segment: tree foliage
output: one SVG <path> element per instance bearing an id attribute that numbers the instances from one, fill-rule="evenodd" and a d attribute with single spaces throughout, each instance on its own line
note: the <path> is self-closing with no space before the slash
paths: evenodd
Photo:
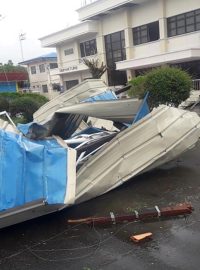
<path id="1" fill-rule="evenodd" d="M 91 59 L 83 58 L 83 62 L 89 69 L 90 74 L 91 72 L 92 78 L 97 79 L 101 78 L 102 75 L 106 72 L 107 68 L 107 66 L 102 63 L 104 62 L 99 63 L 99 59 Z"/>
<path id="2" fill-rule="evenodd" d="M 146 76 L 139 76 L 134 78 L 128 83 L 132 86 L 128 92 L 129 96 L 137 98 L 143 98 L 145 92 L 146 82 Z"/>
<path id="3" fill-rule="evenodd" d="M 27 69 L 26 68 L 19 65 L 14 65 L 12 61 L 13 60 L 8 60 L 8 62 L 4 64 L 1 63 L 0 66 L 0 73 L 9 72 L 27 72 Z"/>
<path id="4" fill-rule="evenodd" d="M 7 111 L 13 119 L 17 122 L 21 122 L 25 123 L 30 122 L 33 120 L 33 113 L 37 110 L 44 104 L 48 101 L 48 99 L 42 95 L 30 93 L 0 93 L 0 111 Z"/>
<path id="5" fill-rule="evenodd" d="M 132 86 L 129 92 L 130 96 L 144 97 L 145 92 L 149 91 L 149 104 L 151 108 L 155 107 L 161 104 L 171 105 L 174 106 L 178 106 L 182 101 L 186 100 L 189 96 L 192 85 L 192 80 L 189 74 L 181 69 L 169 67 L 164 67 L 160 68 L 156 68 L 142 76 L 140 76 L 131 80 L 130 83 Z"/>
<path id="6" fill-rule="evenodd" d="M 15 98 L 10 104 L 10 113 L 12 117 L 16 117 L 19 115 L 23 115 L 23 117 L 26 121 L 27 122 L 31 122 L 33 119 L 33 113 L 40 107 L 37 102 L 37 101 L 30 97 L 26 96 L 19 98 Z"/>

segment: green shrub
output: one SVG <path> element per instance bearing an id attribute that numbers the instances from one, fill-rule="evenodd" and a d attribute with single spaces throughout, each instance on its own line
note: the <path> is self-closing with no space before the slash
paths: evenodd
<path id="1" fill-rule="evenodd" d="M 128 95 L 132 97 L 138 98 L 142 98 L 143 97 L 146 90 L 145 89 L 146 76 L 139 76 L 134 78 L 128 83 L 132 86 L 131 87 L 129 91 L 128 90 Z"/>
<path id="2" fill-rule="evenodd" d="M 2 92 L 4 93 L 0 93 L 0 98 L 4 98 L 5 99 L 9 102 L 14 99 L 17 98 L 21 97 L 22 95 L 23 94 L 16 92 L 12 93 Z"/>
<path id="3" fill-rule="evenodd" d="M 33 114 L 40 106 L 37 102 L 37 101 L 30 97 L 26 96 L 16 99 L 14 99 L 10 104 L 10 112 L 12 117 L 16 117 L 18 115 L 23 115 L 23 117 L 27 122 L 31 122 L 33 119 Z"/>
<path id="4" fill-rule="evenodd" d="M 151 108 L 155 107 L 161 104 L 171 105 L 174 106 L 178 106 L 182 101 L 186 100 L 189 96 L 192 85 L 192 80 L 189 74 L 181 69 L 168 67 L 158 68 L 154 69 L 145 75 L 143 79 L 138 79 L 135 89 L 137 90 L 132 90 L 132 92 L 137 91 L 139 92 L 138 96 L 143 97 L 145 92 L 149 91 L 149 97 L 148 102 Z"/>
<path id="5" fill-rule="evenodd" d="M 29 93 L 0 93 L 0 111 L 4 111 L 4 110 L 10 113 L 11 117 L 13 118 L 16 123 L 21 122 L 23 123 L 32 121 L 33 119 L 33 113 L 37 110 L 44 104 L 48 101 L 48 99 L 42 95 Z"/>
<path id="6" fill-rule="evenodd" d="M 22 95 L 32 98 L 39 104 L 41 105 L 39 106 L 41 106 L 47 102 L 48 102 L 48 100 L 45 96 L 38 94 L 31 93 L 27 93 Z"/>
<path id="7" fill-rule="evenodd" d="M 0 112 L 5 111 L 9 111 L 9 103 L 7 99 L 5 97 L 1 96 L 0 97 Z"/>

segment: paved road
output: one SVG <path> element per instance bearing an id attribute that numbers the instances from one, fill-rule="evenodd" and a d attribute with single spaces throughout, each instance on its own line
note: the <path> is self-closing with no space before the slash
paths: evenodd
<path id="1" fill-rule="evenodd" d="M 178 161 L 172 162 L 166 166 L 135 178 L 120 188 L 105 195 L 80 205 L 70 208 L 65 211 L 13 226 L 0 231 L 0 270 L 7 270 L 80 270 L 98 270 L 102 269 L 111 270 L 129 270 L 164 269 L 200 270 L 200 161 L 200 145 L 183 155 Z M 81 225 L 74 227 L 68 227 L 66 219 L 73 217 L 83 217 L 91 215 L 106 215 L 111 211 L 118 213 L 144 207 L 151 207 L 155 205 L 165 206 L 186 201 L 192 202 L 195 209 L 194 213 L 187 219 L 183 218 L 152 222 L 128 224 L 101 228 L 95 227 L 91 228 L 85 225 Z M 140 245 L 136 245 L 129 241 L 130 234 L 152 231 L 154 240 Z"/>

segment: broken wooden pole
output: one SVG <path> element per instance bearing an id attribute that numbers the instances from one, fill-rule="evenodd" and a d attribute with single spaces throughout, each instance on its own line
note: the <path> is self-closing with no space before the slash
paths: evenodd
<path id="1" fill-rule="evenodd" d="M 111 211 L 110 216 L 98 217 L 89 217 L 80 219 L 68 220 L 68 224 L 81 224 L 81 223 L 90 225 L 94 224 L 95 225 L 105 225 L 137 221 L 143 221 L 155 218 L 157 218 L 164 217 L 162 218 L 171 217 L 184 215 L 191 214 L 193 210 L 193 209 L 192 205 L 188 203 L 183 203 L 175 206 L 171 206 L 162 208 L 157 207 L 156 205 L 155 207 L 150 209 L 134 210 L 131 214 L 121 215 L 116 215 L 112 212 Z"/>

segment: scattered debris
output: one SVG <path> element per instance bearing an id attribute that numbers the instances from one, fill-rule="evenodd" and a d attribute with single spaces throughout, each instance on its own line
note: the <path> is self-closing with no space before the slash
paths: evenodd
<path id="1" fill-rule="evenodd" d="M 129 238 L 134 242 L 137 243 L 143 242 L 148 239 L 148 240 L 152 238 L 152 233 L 150 232 L 141 234 L 137 235 L 134 235 Z"/>
<path id="2" fill-rule="evenodd" d="M 164 208 L 160 208 L 157 206 L 153 207 L 155 208 L 148 209 L 148 208 L 140 210 L 134 210 L 132 214 L 127 215 L 116 215 L 112 212 L 111 211 L 110 216 L 104 217 L 90 217 L 79 219 L 70 219 L 68 220 L 68 224 L 79 224 L 81 223 L 91 225 L 106 225 L 122 223 L 127 222 L 139 221 L 143 221 L 156 218 L 162 218 L 178 216 L 184 215 L 191 214 L 193 210 L 192 205 L 188 203 L 182 203 L 184 204 L 179 204 L 175 206 L 166 207 Z"/>
<path id="3" fill-rule="evenodd" d="M 188 108 L 192 109 L 193 108 L 198 104 L 200 103 L 200 91 L 198 90 L 194 90 L 190 92 L 190 94 L 189 98 L 182 102 L 179 106 L 180 109 L 184 109 Z"/>

